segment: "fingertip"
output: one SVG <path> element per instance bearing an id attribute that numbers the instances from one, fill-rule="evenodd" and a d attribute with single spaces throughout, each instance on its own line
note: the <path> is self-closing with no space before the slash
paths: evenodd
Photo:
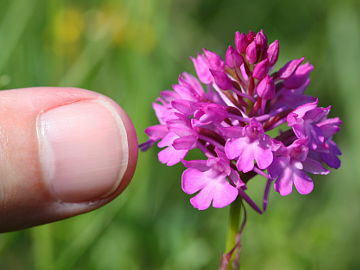
<path id="1" fill-rule="evenodd" d="M 43 179 L 51 194 L 60 201 L 69 202 L 93 201 L 109 196 L 121 187 L 125 188 L 130 181 L 131 171 L 134 166 L 134 145 L 137 140 L 132 123 L 123 110 L 114 102 L 100 95 L 98 98 L 90 100 L 82 100 L 52 108 L 40 114 L 37 123 L 40 161 L 42 170 Z M 126 174 L 129 169 L 130 173 Z"/>
<path id="2" fill-rule="evenodd" d="M 129 116 L 122 107 L 109 98 L 105 97 L 108 102 L 113 105 L 121 119 L 122 124 L 126 135 L 127 145 L 128 163 L 125 171 L 122 178 L 120 179 L 120 183 L 116 189 L 111 195 L 111 199 L 112 199 L 122 193 L 129 184 L 134 175 L 137 163 L 138 155 L 138 140 L 135 128 Z"/>
<path id="3" fill-rule="evenodd" d="M 119 105 L 109 98 L 88 90 L 73 88 L 60 88 L 49 87 L 11 90 L 0 92 L 0 111 L 2 115 L 0 122 L 2 137 L 8 139 L 0 141 L 0 147 L 3 159 L 0 165 L 0 174 L 2 178 L 0 185 L 0 204 L 5 207 L 0 208 L 0 216 L 7 221 L 0 224 L 0 231 L 11 231 L 70 217 L 96 209 L 109 202 L 123 192 L 130 182 L 135 170 L 138 155 L 137 138 L 135 129 L 129 117 Z"/>

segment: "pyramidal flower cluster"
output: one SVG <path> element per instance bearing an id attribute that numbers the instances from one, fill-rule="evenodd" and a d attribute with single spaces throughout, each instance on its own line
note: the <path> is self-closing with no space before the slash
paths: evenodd
<path id="1" fill-rule="evenodd" d="M 289 61 L 277 71 L 272 70 L 279 56 L 279 44 L 277 40 L 269 44 L 264 31 L 256 33 L 235 33 L 235 46 L 228 46 L 224 59 L 215 53 L 205 49 L 195 58 L 191 58 L 198 77 L 185 73 L 181 74 L 177 84 L 173 85 L 173 90 L 163 91 L 153 105 L 159 124 L 147 128 L 145 132 L 149 137 L 148 141 L 139 146 L 143 151 L 155 144 L 162 149 L 158 155 L 159 161 L 169 166 L 182 162 L 186 168 L 182 175 L 182 188 L 185 193 L 194 195 L 190 200 L 191 204 L 201 211 L 211 206 L 218 208 L 229 206 L 239 195 L 256 210 L 261 213 L 266 209 L 270 189 L 273 184 L 275 190 L 284 196 L 290 194 L 294 186 L 300 194 L 308 194 L 313 190 L 314 185 L 311 174 L 327 175 L 330 168 L 337 168 L 341 165 L 338 157 L 341 153 L 333 139 L 334 134 L 338 132 L 341 122 L 340 118 L 327 118 L 331 107 L 319 107 L 317 98 L 303 94 L 310 82 L 309 76 L 314 67 L 302 58 Z M 247 195 L 247 182 L 256 175 L 260 175 L 266 178 L 262 209 Z M 205 160 L 185 160 L 187 153 L 196 148 L 203 152 Z"/>

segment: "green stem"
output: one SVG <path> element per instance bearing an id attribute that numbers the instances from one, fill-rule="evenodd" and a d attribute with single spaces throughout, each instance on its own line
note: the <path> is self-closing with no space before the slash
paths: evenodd
<path id="1" fill-rule="evenodd" d="M 241 213 L 242 203 L 242 199 L 240 196 L 230 205 L 229 219 L 227 236 L 225 254 L 224 254 L 220 269 L 223 270 L 227 269 L 228 270 L 237 270 L 239 263 L 234 261 L 239 259 L 238 252 L 240 247 L 238 241 L 240 227 Z"/>
<path id="2" fill-rule="evenodd" d="M 239 231 L 242 203 L 240 195 L 230 206 L 229 219 L 228 229 L 227 233 L 226 248 L 226 253 L 230 252 L 234 247 L 236 243 L 237 235 Z"/>

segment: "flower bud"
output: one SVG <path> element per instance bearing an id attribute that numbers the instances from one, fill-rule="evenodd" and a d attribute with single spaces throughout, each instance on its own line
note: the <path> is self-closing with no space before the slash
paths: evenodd
<path id="1" fill-rule="evenodd" d="M 248 43 L 246 34 L 238 32 L 236 32 L 235 35 L 235 45 L 237 50 L 240 54 L 245 53 Z"/>
<path id="2" fill-rule="evenodd" d="M 263 79 L 268 72 L 269 70 L 269 63 L 268 59 L 265 59 L 263 60 L 257 64 L 255 66 L 253 73 L 253 77 L 259 80 Z"/>
<path id="3" fill-rule="evenodd" d="M 247 46 L 246 51 L 246 57 L 250 64 L 252 64 L 256 63 L 257 59 L 257 52 L 256 43 L 257 42 L 253 41 Z"/>
<path id="4" fill-rule="evenodd" d="M 279 42 L 280 41 L 276 40 L 270 44 L 268 50 L 267 48 L 267 53 L 270 66 L 273 66 L 277 62 L 279 54 Z"/>
<path id="5" fill-rule="evenodd" d="M 275 85 L 272 77 L 268 75 L 266 75 L 264 79 L 261 80 L 256 89 L 259 96 L 264 99 L 267 100 L 272 99 L 275 95 Z"/>
<path id="6" fill-rule="evenodd" d="M 267 38 L 262 29 L 261 31 L 256 34 L 255 39 L 254 38 L 257 47 L 257 51 L 259 56 L 262 60 L 264 58 L 267 48 L 268 44 Z"/>
<path id="7" fill-rule="evenodd" d="M 263 31 L 264 30 L 259 30 L 261 31 L 257 33 L 255 37 L 255 41 L 258 46 L 262 47 L 267 46 L 267 42 L 268 42 L 267 38 Z"/>
<path id="8" fill-rule="evenodd" d="M 243 62 L 241 55 L 231 46 L 229 46 L 226 52 L 226 56 L 225 57 L 227 66 L 231 68 L 239 67 Z"/>

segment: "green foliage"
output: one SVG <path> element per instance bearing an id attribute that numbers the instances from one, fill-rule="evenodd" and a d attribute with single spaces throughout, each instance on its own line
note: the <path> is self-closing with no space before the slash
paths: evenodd
<path id="1" fill-rule="evenodd" d="M 342 133 L 336 138 L 344 152 L 342 168 L 331 175 L 315 178 L 315 191 L 306 197 L 294 193 L 286 198 L 272 192 L 268 210 L 263 216 L 251 212 L 243 237 L 242 269 L 359 269 L 360 217 L 359 201 L 360 143 L 356 135 L 360 130 L 359 112 L 360 8 L 358 1 L 312 0 L 296 1 L 274 0 L 249 1 L 133 0 L 75 1 L 3 0 L 0 4 L 0 89 L 36 86 L 72 86 L 90 89 L 107 95 L 116 100 L 128 113 L 133 120 L 141 142 L 145 140 L 143 133 L 145 127 L 156 122 L 150 104 L 158 94 L 175 83 L 179 73 L 185 70 L 193 72 L 188 56 L 194 55 L 203 47 L 223 53 L 227 44 L 232 42 L 234 30 L 244 31 L 264 29 L 270 40 L 279 39 L 281 46 L 280 64 L 288 59 L 304 56 L 315 65 L 309 92 L 320 97 L 323 106 L 333 104 L 334 115 L 340 115 L 344 121 Z M 94 212 L 64 221 L 19 232 L 0 235 L 0 269 L 58 270 L 67 269 L 190 269 L 216 269 L 225 244 L 226 226 L 228 209 L 216 209 L 200 212 L 192 208 L 180 188 L 181 165 L 169 168 L 158 163 L 155 149 L 145 153 L 141 153 L 136 174 L 128 189 L 112 203 Z M 260 200 L 264 179 L 256 178 L 252 185 Z"/>

